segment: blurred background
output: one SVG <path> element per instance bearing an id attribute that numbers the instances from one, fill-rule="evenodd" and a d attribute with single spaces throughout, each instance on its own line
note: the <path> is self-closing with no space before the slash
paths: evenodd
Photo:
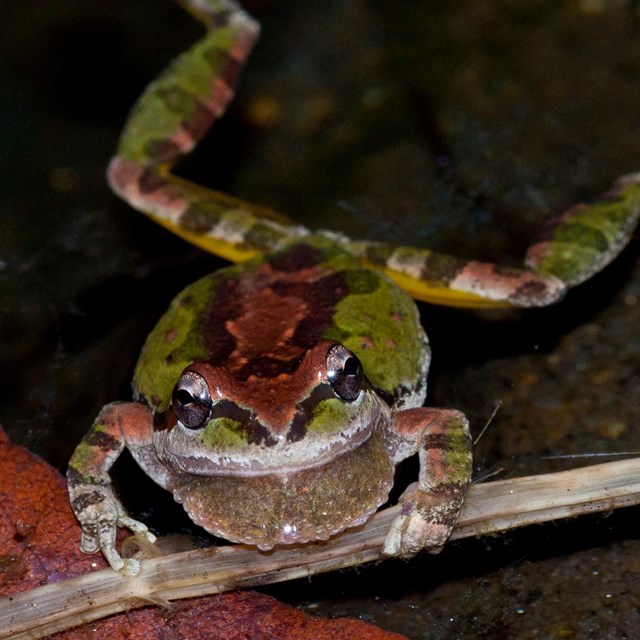
<path id="1" fill-rule="evenodd" d="M 463 256 L 517 265 L 535 232 L 551 214 L 606 190 L 618 175 L 640 170 L 640 22 L 634 2 L 502 0 L 491 3 L 412 0 L 254 0 L 245 4 L 264 27 L 230 110 L 199 149 L 176 170 L 201 183 L 277 210 L 311 227 L 336 229 L 353 236 L 426 246 Z M 174 295 L 186 284 L 223 264 L 153 225 L 110 194 L 103 174 L 129 109 L 146 84 L 175 56 L 198 38 L 201 26 L 169 0 L 96 0 L 91 3 L 25 1 L 4 6 L 0 64 L 0 421 L 12 438 L 63 471 L 73 449 L 105 402 L 130 398 L 130 377 L 143 339 Z M 477 477 L 543 472 L 593 460 L 549 461 L 546 456 L 639 450 L 640 265 L 636 239 L 612 267 L 550 309 L 492 314 L 420 306 L 433 348 L 429 403 L 465 410 L 478 434 L 498 403 L 502 406 L 476 448 Z M 489 539 L 451 544 L 440 556 L 394 562 L 267 589 L 279 598 L 325 615 L 353 615 L 415 638 L 623 637 L 640 622 L 637 508 L 613 514 L 548 525 Z M 125 459 L 116 470 L 116 483 L 137 485 L 137 496 L 127 487 L 128 507 L 162 533 L 176 532 L 173 505 Z M 176 529 L 197 534 L 184 517 Z"/>

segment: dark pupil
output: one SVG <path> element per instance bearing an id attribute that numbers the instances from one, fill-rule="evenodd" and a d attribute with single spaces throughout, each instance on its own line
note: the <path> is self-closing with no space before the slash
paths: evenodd
<path id="1" fill-rule="evenodd" d="M 194 398 L 187 390 L 183 389 L 178 389 L 176 395 L 176 397 L 179 403 L 184 406 L 194 402 Z"/>
<path id="2" fill-rule="evenodd" d="M 358 361 L 353 357 L 348 357 L 344 363 L 343 372 L 344 376 L 352 376 L 358 374 L 359 365 Z"/>

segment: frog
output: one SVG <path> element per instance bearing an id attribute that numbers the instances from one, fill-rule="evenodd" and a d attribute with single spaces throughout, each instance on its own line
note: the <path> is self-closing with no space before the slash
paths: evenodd
<path id="1" fill-rule="evenodd" d="M 310 230 L 279 213 L 194 184 L 171 171 L 178 160 L 191 152 L 230 103 L 242 67 L 259 34 L 259 24 L 234 0 L 188 0 L 182 4 L 205 25 L 206 34 L 147 87 L 130 114 L 107 173 L 112 190 L 134 208 L 186 240 L 233 263 L 198 280 L 179 293 L 145 341 L 133 374 L 133 400 L 107 403 L 73 453 L 66 473 L 70 503 L 81 526 L 80 550 L 89 554 L 101 551 L 113 570 L 135 577 L 144 563 L 135 558 L 123 558 L 116 545 L 117 528 L 122 526 L 152 543 L 157 539 L 145 524 L 129 516 L 111 483 L 110 469 L 126 447 L 146 475 L 171 493 L 195 524 L 221 539 L 255 546 L 258 553 L 278 546 L 323 541 L 364 523 L 390 500 L 397 464 L 417 454 L 419 476 L 398 497 L 400 507 L 381 550 L 385 556 L 409 558 L 422 551 L 440 552 L 454 528 L 472 478 L 472 448 L 468 418 L 456 409 L 425 406 L 431 351 L 416 301 L 474 308 L 539 307 L 558 302 L 568 290 L 598 273 L 622 251 L 635 229 L 640 211 L 640 174 L 622 175 L 604 195 L 555 215 L 528 248 L 523 268 L 507 267 L 412 247 L 351 238 L 330 229 Z"/>

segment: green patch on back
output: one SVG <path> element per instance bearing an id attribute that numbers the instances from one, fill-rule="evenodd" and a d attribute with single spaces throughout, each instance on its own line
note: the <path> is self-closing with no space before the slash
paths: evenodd
<path id="1" fill-rule="evenodd" d="M 370 269 L 362 269 L 347 271 L 346 280 L 350 287 L 350 293 L 337 304 L 333 326 L 327 333 L 326 337 L 339 340 L 359 357 L 363 364 L 367 376 L 374 386 L 393 396 L 400 386 L 416 387 L 422 374 L 423 344 L 423 335 L 415 305 L 406 293 L 381 274 Z"/>
<path id="2" fill-rule="evenodd" d="M 321 265 L 334 270 L 343 272 L 348 293 L 336 306 L 333 323 L 324 333 L 324 338 L 337 340 L 358 355 L 363 364 L 366 375 L 375 387 L 393 396 L 399 387 L 412 388 L 418 385 L 423 374 L 424 338 L 416 306 L 408 294 L 380 272 L 363 266 L 359 258 L 346 251 L 330 239 L 320 236 L 311 236 L 303 241 L 322 251 Z"/>
<path id="3" fill-rule="evenodd" d="M 206 354 L 201 341 L 201 332 L 198 326 L 201 312 L 209 302 L 219 279 L 218 271 L 201 279 L 186 288 L 176 297 L 147 338 L 141 352 L 134 374 L 134 388 L 137 397 L 143 398 L 158 411 L 164 411 L 168 406 L 173 388 L 184 368 L 198 358 L 204 358 Z"/>

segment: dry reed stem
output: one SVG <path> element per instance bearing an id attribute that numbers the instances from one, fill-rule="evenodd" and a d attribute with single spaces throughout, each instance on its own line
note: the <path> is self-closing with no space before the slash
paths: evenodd
<path id="1" fill-rule="evenodd" d="M 380 549 L 391 522 L 399 508 L 394 507 L 375 514 L 364 526 L 348 531 L 326 542 L 279 548 L 269 552 L 261 552 L 250 546 L 234 545 L 195 550 L 144 560 L 140 576 L 126 579 L 109 568 L 13 595 L 0 597 L 0 638 L 39 638 L 122 611 L 154 603 L 161 604 L 177 599 L 218 593 L 224 591 L 289 580 L 381 559 Z M 452 539 L 497 532 L 520 526 L 597 511 L 604 511 L 640 503 L 640 459 L 630 459 L 555 473 L 484 483 L 471 487 Z"/>

